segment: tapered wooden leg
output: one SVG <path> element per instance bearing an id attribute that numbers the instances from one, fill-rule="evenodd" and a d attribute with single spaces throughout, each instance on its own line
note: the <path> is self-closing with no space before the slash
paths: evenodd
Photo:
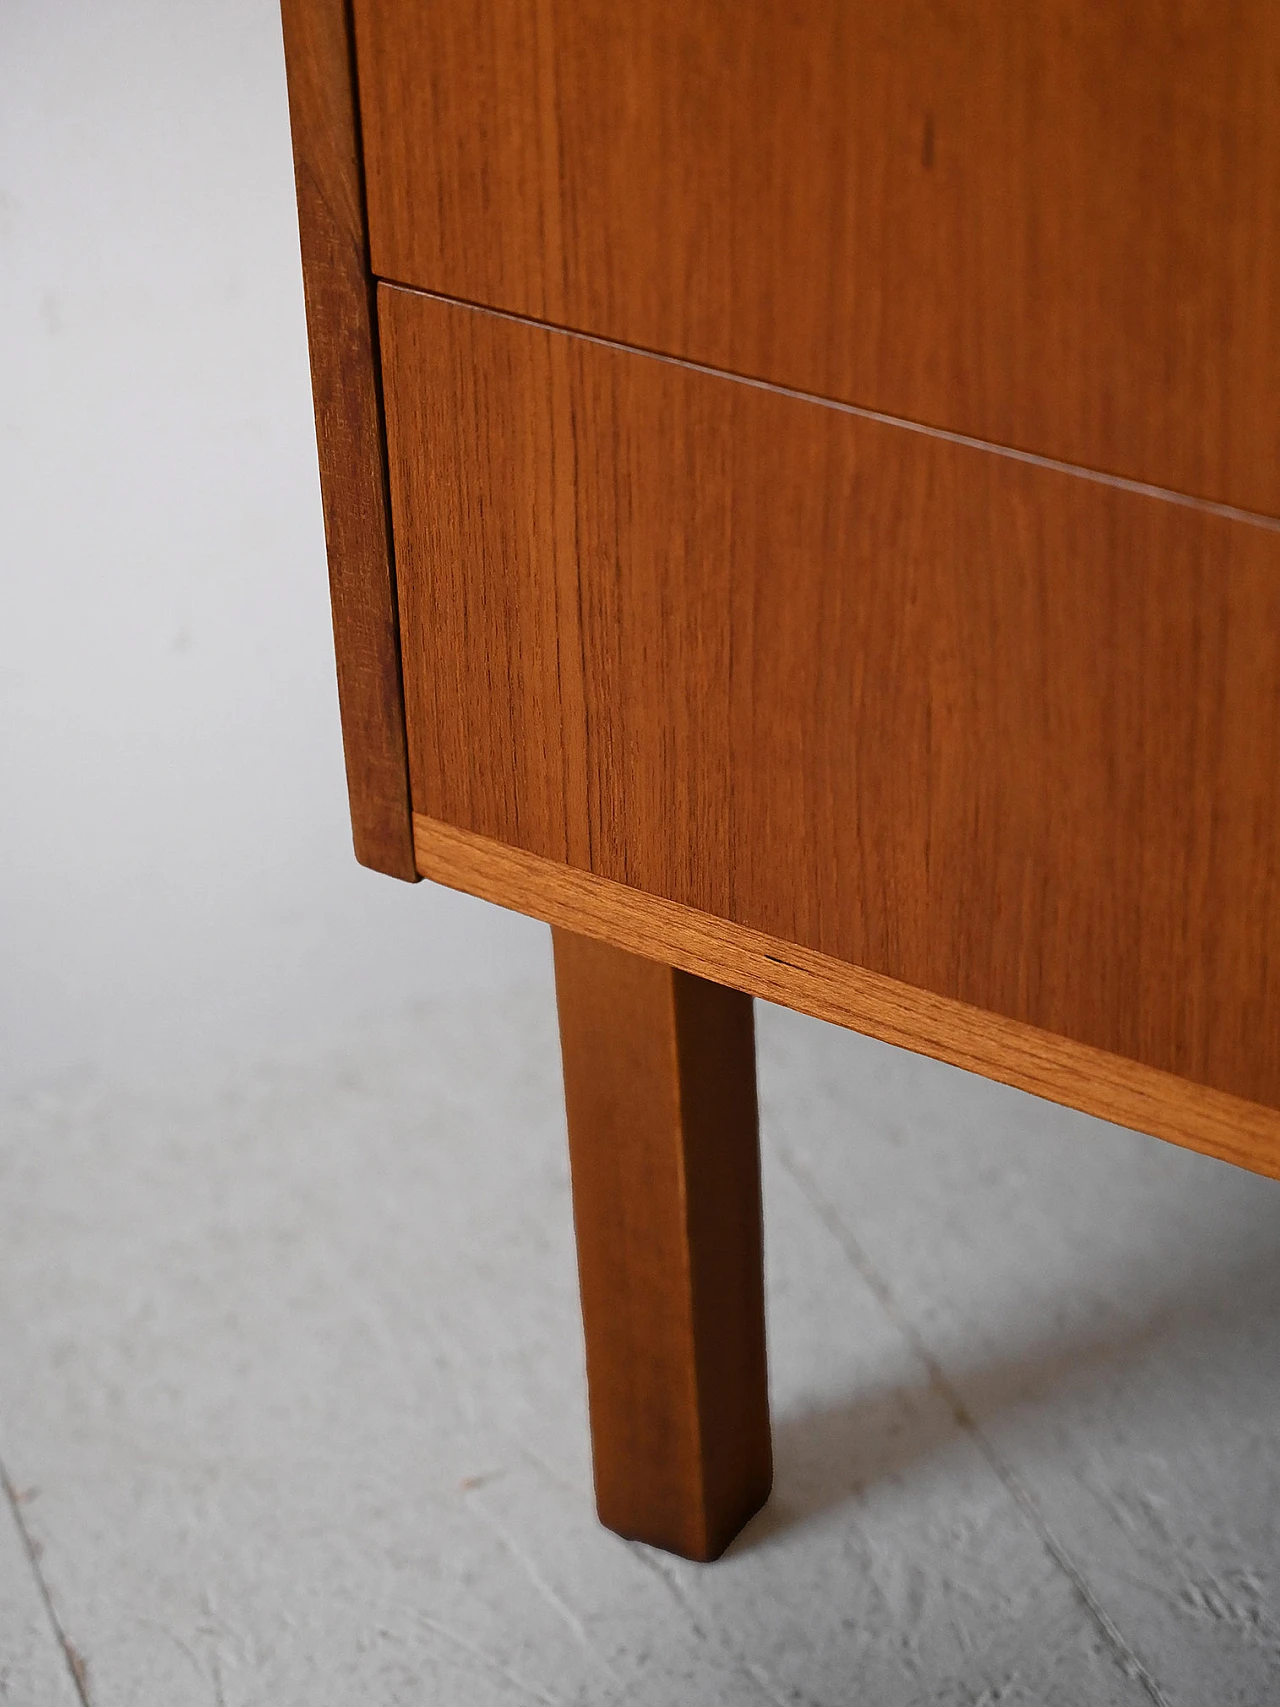
<path id="1" fill-rule="evenodd" d="M 602 1523 L 621 1534 L 700 1561 L 716 1558 L 769 1494 L 772 1472 L 764 1341 L 761 1213 L 753 1025 L 750 997 L 570 933 L 553 932 L 597 1502 Z"/>

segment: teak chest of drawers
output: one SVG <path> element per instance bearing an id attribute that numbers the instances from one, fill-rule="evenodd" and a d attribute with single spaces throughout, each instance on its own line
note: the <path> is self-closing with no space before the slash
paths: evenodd
<path id="1" fill-rule="evenodd" d="M 751 995 L 762 995 L 1254 1169 L 1280 1177 L 1280 14 L 1273 0 L 972 0 L 813 0 L 284 0 L 286 50 L 347 769 L 358 858 L 402 879 L 426 875 L 553 924 L 598 1498 L 610 1526 L 696 1557 L 714 1557 L 767 1495 L 769 1480 Z"/>

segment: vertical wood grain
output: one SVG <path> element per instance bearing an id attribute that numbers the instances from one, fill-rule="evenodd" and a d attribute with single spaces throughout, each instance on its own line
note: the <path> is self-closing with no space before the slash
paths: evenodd
<path id="1" fill-rule="evenodd" d="M 409 881 L 415 880 L 393 560 L 387 493 L 374 292 L 368 268 L 364 196 L 347 0 L 281 0 L 307 317 L 344 748 L 355 851 L 362 864 Z"/>
<path id="2" fill-rule="evenodd" d="M 356 0 L 375 269 L 382 277 L 1250 509 L 1280 514 L 1280 12 L 1274 0 L 807 0 L 469 0 L 468 5 Z"/>
<path id="3" fill-rule="evenodd" d="M 527 324 L 383 286 L 391 461 L 401 568 L 414 798 L 423 814 L 903 982 L 1275 1108 L 1280 1100 L 1280 531 L 1116 488 Z M 582 714 L 559 697 L 565 677 L 582 684 Z"/>
<path id="4" fill-rule="evenodd" d="M 553 932 L 597 1498 L 601 1521 L 621 1534 L 697 1559 L 716 1558 L 768 1495 L 772 1475 L 764 1339 L 762 1245 L 753 1025 L 750 997 L 583 937 Z"/>

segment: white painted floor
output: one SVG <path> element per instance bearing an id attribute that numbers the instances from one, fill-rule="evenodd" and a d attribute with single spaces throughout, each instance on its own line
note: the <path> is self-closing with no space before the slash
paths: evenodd
<path id="1" fill-rule="evenodd" d="M 548 943 L 540 928 L 426 885 L 412 891 L 354 867 L 345 821 L 276 0 L 5 0 L 0 9 L 0 1114 L 0 1702 L 11 1707 L 486 1707 L 490 1703 L 896 1707 L 900 1703 L 1268 1707 L 1280 1692 L 1280 1187 L 775 1010 L 760 1009 L 771 1350 L 778 1470 L 774 1500 L 720 1565 L 693 1568 L 621 1542 L 594 1526 Z"/>
<path id="2" fill-rule="evenodd" d="M 0 1539 L 1 1700 L 75 1703 L 70 1654 L 93 1707 L 326 1707 L 511 1703 L 1151 1703 L 1264 1707 L 1280 1694 L 1280 1187 L 773 1008 L 760 1009 L 770 1336 L 778 1465 L 775 1497 L 719 1565 L 690 1566 L 604 1533 L 593 1522 L 559 1077 L 549 977 L 528 989 L 381 1022 L 325 1053 L 264 1060 L 211 1095 L 94 1084 L 30 1099 L 6 1122 L 0 1158 L 0 1390 L 10 1507 Z"/>

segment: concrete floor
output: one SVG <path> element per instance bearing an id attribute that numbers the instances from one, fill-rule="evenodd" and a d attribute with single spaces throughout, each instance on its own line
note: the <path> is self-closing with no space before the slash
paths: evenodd
<path id="1" fill-rule="evenodd" d="M 775 1496 L 721 1564 L 697 1568 L 612 1537 L 593 1523 L 556 1039 L 549 978 L 501 998 L 416 1010 L 320 1053 L 267 1060 L 203 1096 L 92 1084 L 27 1099 L 6 1123 L 0 1155 L 0 1388 L 10 1509 L 0 1534 L 0 1701 L 75 1703 L 71 1658 L 93 1707 L 328 1707 L 508 1703 L 1036 1703 L 1266 1704 L 1280 1694 L 1280 1187 L 785 1012 L 760 1007 L 770 1347 L 778 1465 Z"/>

